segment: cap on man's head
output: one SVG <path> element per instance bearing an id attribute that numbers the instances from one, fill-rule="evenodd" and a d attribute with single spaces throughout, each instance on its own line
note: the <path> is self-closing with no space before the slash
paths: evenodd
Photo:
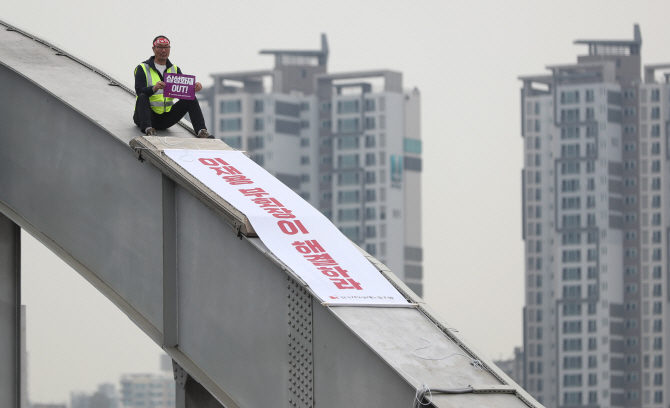
<path id="1" fill-rule="evenodd" d="M 163 36 L 158 36 L 154 39 L 153 44 L 154 47 L 159 44 L 164 44 L 169 45 L 170 43 L 169 39 L 167 37 Z"/>

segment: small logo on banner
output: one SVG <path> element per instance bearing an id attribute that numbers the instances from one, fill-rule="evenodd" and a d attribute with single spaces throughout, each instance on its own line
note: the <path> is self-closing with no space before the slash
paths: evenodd
<path id="1" fill-rule="evenodd" d="M 166 97 L 190 100 L 195 100 L 195 76 L 178 74 L 166 73 L 164 77 L 165 83 L 165 87 L 162 94 Z"/>

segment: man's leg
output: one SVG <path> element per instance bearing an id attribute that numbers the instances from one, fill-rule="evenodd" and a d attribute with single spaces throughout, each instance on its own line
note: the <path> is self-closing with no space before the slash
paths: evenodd
<path id="1" fill-rule="evenodd" d="M 203 114 L 198 101 L 196 97 L 188 106 L 188 112 L 194 129 L 196 133 L 203 129 L 207 130 Z"/>
<path id="2" fill-rule="evenodd" d="M 169 113 L 174 113 L 179 117 L 173 124 L 182 119 L 188 111 L 190 118 L 191 122 L 196 133 L 203 129 L 206 129 L 205 121 L 200 107 L 197 98 L 193 100 L 180 100 L 174 105 Z"/>
<path id="3" fill-rule="evenodd" d="M 145 94 L 139 94 L 137 98 L 136 105 L 133 117 L 134 122 L 140 129 L 144 133 L 146 128 L 152 127 L 152 111 L 150 106 L 149 97 Z"/>

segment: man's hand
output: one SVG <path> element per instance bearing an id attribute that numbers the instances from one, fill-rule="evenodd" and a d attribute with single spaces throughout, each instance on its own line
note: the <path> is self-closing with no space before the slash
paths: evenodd
<path id="1" fill-rule="evenodd" d="M 199 92 L 202 88 L 202 87 L 201 83 L 197 82 L 195 84 L 195 92 Z"/>
<path id="2" fill-rule="evenodd" d="M 164 89 L 165 86 L 165 82 L 161 81 L 159 81 L 152 87 L 154 93 L 160 89 Z"/>

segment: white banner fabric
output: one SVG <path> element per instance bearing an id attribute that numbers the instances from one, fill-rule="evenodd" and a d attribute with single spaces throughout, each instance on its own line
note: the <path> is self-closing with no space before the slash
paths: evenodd
<path id="1" fill-rule="evenodd" d="M 170 149 L 163 152 L 221 197 L 246 215 L 263 243 L 283 262 L 305 281 L 322 302 L 330 305 L 389 306 L 411 306 L 389 282 L 326 217 L 281 182 L 239 151 L 217 151 Z"/>

